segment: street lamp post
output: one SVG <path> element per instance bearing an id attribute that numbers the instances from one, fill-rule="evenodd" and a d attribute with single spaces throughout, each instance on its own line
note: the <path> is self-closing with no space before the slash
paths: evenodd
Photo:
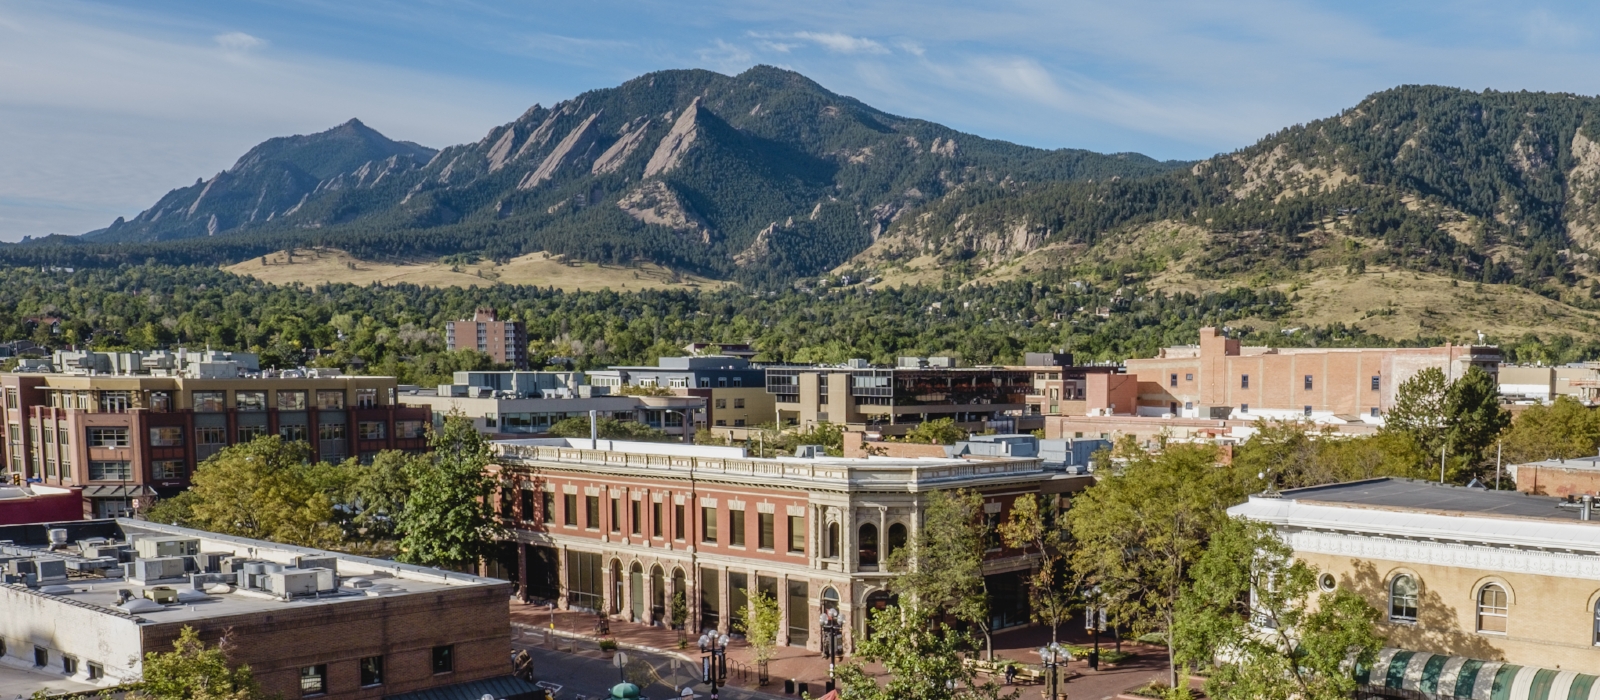
<path id="1" fill-rule="evenodd" d="M 1040 648 L 1038 652 L 1048 675 L 1048 693 L 1045 700 L 1055 700 L 1058 696 L 1058 668 L 1071 660 L 1070 652 L 1068 648 L 1053 641 L 1050 645 Z"/>
<path id="2" fill-rule="evenodd" d="M 1100 595 L 1100 588 L 1096 586 L 1089 590 L 1089 602 L 1085 609 L 1086 617 L 1085 621 L 1086 627 L 1092 634 L 1094 646 L 1088 660 L 1091 669 L 1098 670 L 1100 657 L 1099 648 L 1099 632 L 1104 628 L 1104 612 L 1099 603 Z"/>
<path id="3" fill-rule="evenodd" d="M 702 634 L 698 641 L 702 657 L 702 682 L 711 685 L 710 700 L 718 700 L 718 686 L 726 683 L 726 648 L 729 641 L 728 635 L 718 633 L 713 629 Z"/>
<path id="4" fill-rule="evenodd" d="M 819 623 L 822 635 L 822 649 L 828 660 L 830 684 L 834 678 L 836 660 L 842 659 L 842 622 L 837 609 L 828 608 L 819 615 Z"/>

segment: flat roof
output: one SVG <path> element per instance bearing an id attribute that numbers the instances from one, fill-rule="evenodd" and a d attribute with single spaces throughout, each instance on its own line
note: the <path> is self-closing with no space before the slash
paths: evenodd
<path id="1" fill-rule="evenodd" d="M 238 589 L 131 614 L 116 607 L 122 589 L 139 598 L 148 587 L 165 586 L 181 591 L 195 588 L 187 576 L 138 584 L 126 578 L 91 576 L 69 578 L 62 590 L 47 585 L 34 589 L 20 584 L 4 584 L 4 588 L 131 618 L 145 625 L 240 615 L 256 612 L 326 606 L 376 597 L 399 597 L 462 587 L 495 585 L 503 581 L 431 568 L 304 547 L 300 547 L 124 518 L 125 519 L 0 527 L 0 539 L 11 539 L 10 556 L 33 553 L 43 558 L 74 556 L 75 548 L 55 553 L 38 537 L 51 527 L 68 529 L 68 540 L 117 535 L 116 540 L 125 544 L 144 537 L 187 537 L 200 539 L 200 553 L 216 553 L 287 565 L 299 556 L 330 557 L 336 559 L 337 591 L 285 600 L 265 593 Z"/>
<path id="2" fill-rule="evenodd" d="M 1516 491 L 1478 489 L 1409 479 L 1385 478 L 1282 491 L 1281 497 L 1303 503 L 1339 504 L 1377 508 L 1578 521 L 1578 509 L 1558 507 L 1565 499 L 1532 495 Z"/>
<path id="3" fill-rule="evenodd" d="M 1600 456 L 1587 456 L 1567 459 L 1552 459 L 1522 463 L 1515 466 L 1531 466 L 1579 470 L 1600 470 Z"/>

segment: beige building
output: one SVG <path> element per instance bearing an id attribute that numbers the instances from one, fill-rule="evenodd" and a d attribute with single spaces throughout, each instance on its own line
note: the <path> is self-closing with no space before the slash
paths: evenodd
<path id="1" fill-rule="evenodd" d="M 1504 365 L 1500 367 L 1499 376 L 1500 393 L 1506 400 L 1530 403 L 1549 403 L 1559 396 L 1568 396 L 1590 406 L 1600 403 L 1600 363 L 1579 363 L 1555 367 L 1520 365 Z"/>
<path id="2" fill-rule="evenodd" d="M 1378 479 L 1254 496 L 1228 512 L 1272 525 L 1301 559 L 1317 567 L 1322 590 L 1345 588 L 1359 593 L 1381 612 L 1378 631 L 1390 645 L 1362 691 L 1368 697 L 1492 697 L 1485 689 L 1500 683 L 1492 698 L 1588 698 L 1592 674 L 1600 673 L 1600 522 L 1588 520 L 1589 509 L 1559 499 L 1395 479 Z M 1462 685 L 1472 672 L 1472 684 L 1486 678 L 1489 686 Z"/>

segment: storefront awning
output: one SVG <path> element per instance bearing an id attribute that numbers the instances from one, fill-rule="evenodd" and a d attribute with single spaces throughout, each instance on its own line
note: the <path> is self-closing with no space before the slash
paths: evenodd
<path id="1" fill-rule="evenodd" d="M 1357 678 L 1367 692 L 1397 697 L 1413 697 L 1471 700 L 1600 700 L 1600 677 L 1575 672 L 1411 651 L 1386 647 L 1370 669 L 1358 669 Z"/>
<path id="2" fill-rule="evenodd" d="M 157 495 L 154 489 L 144 485 L 131 484 L 127 485 L 92 485 L 85 488 L 82 494 L 88 498 L 132 498 L 152 496 Z"/>

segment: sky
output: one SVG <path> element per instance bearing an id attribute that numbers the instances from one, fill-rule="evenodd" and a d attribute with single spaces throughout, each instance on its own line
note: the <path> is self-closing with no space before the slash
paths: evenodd
<path id="1" fill-rule="evenodd" d="M 1600 3 L 1202 0 L 987 0 L 981 3 L 940 0 L 660 0 L 561 2 L 466 0 L 143 0 L 135 4 L 71 0 L 7 0 L 0 4 L 0 240 L 97 229 L 147 208 L 168 190 L 213 176 L 267 137 L 321 131 L 355 117 L 391 137 L 437 147 L 473 141 L 537 103 L 546 105 L 656 70 L 697 67 L 732 74 L 759 63 L 789 68 L 879 109 L 1029 146 L 1139 152 L 1161 159 L 1198 159 L 1244 147 L 1283 127 L 1336 114 L 1374 92 L 1403 84 L 1440 84 L 1464 88 L 1600 94 Z"/>

